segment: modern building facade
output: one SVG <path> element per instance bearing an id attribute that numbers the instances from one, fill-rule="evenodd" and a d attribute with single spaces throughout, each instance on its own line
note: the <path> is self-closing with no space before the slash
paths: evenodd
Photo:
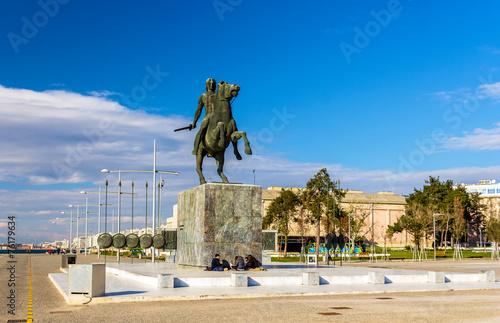
<path id="1" fill-rule="evenodd" d="M 479 193 L 480 200 L 482 204 L 486 205 L 485 215 L 488 219 L 491 216 L 500 216 L 500 184 L 495 180 L 481 180 L 476 184 L 456 184 L 456 186 L 460 185 L 464 187 L 468 193 Z"/>

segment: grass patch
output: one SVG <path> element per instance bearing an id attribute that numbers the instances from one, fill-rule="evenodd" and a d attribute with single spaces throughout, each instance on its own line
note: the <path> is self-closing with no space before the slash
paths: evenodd
<path id="1" fill-rule="evenodd" d="M 388 250 L 389 257 L 412 259 L 412 252 L 408 250 Z M 485 258 L 489 258 L 492 254 L 489 252 L 474 252 L 471 250 L 462 250 L 463 258 L 479 257 Z M 272 257 L 271 260 L 273 262 L 284 262 L 282 263 L 299 262 L 301 257 Z M 453 258 L 454 249 L 448 248 L 445 254 L 446 257 L 437 258 L 440 259 Z M 427 259 L 434 259 L 434 250 L 425 250 Z M 376 254 L 382 254 L 382 248 L 376 248 Z M 358 257 L 353 256 L 352 260 L 358 260 Z M 335 257 L 335 260 L 340 261 L 341 257 Z M 369 260 L 369 258 L 361 258 L 361 260 Z M 368 247 L 366 252 L 370 252 L 370 248 Z M 334 257 L 331 255 L 332 261 Z"/>

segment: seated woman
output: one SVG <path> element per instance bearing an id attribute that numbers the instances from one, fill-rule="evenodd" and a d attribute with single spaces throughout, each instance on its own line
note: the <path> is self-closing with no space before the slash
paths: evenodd
<path id="1" fill-rule="evenodd" d="M 234 270 L 238 270 L 242 271 L 247 269 L 246 268 L 244 262 L 243 257 L 239 256 L 236 256 L 234 261 L 234 265 L 231 268 Z"/>
<path id="2" fill-rule="evenodd" d="M 248 255 L 246 258 L 246 267 L 250 269 L 254 269 L 259 267 L 259 265 L 257 261 L 252 255 Z"/>

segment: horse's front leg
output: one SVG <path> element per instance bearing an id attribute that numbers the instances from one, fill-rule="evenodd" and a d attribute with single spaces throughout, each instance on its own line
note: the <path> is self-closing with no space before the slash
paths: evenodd
<path id="1" fill-rule="evenodd" d="M 224 174 L 223 172 L 224 158 L 224 151 L 223 151 L 215 154 L 214 159 L 215 157 L 217 168 L 217 172 L 218 174 L 221 178 L 224 183 L 229 183 L 229 182 L 227 178 Z"/>
<path id="2" fill-rule="evenodd" d="M 198 150 L 196 157 L 197 168 L 196 170 L 199 176 L 200 184 L 201 185 L 206 183 L 205 179 L 202 173 L 202 168 L 203 158 L 205 157 L 206 153 L 206 151 L 200 147 Z"/>
<path id="3" fill-rule="evenodd" d="M 232 142 L 234 154 L 235 155 L 237 160 L 241 160 L 242 158 L 238 150 L 238 139 L 233 140 L 232 135 L 234 133 L 238 131 L 235 122 L 233 118 L 229 123 L 226 129 L 227 133 L 227 138 Z"/>
<path id="4" fill-rule="evenodd" d="M 241 131 L 235 131 L 237 132 L 233 132 L 231 136 L 231 140 L 233 143 L 242 138 L 243 138 L 245 147 L 245 154 L 250 155 L 252 155 L 252 152 L 249 141 L 248 140 L 245 132 Z"/>

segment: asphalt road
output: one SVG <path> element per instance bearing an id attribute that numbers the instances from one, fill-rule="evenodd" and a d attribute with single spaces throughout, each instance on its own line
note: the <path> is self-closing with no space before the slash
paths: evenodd
<path id="1" fill-rule="evenodd" d="M 357 294 L 314 297 L 284 297 L 249 299 L 160 302 L 151 302 L 69 306 L 49 280 L 48 273 L 58 272 L 61 262 L 60 256 L 38 255 L 16 255 L 14 260 L 2 255 L 0 259 L 0 298 L 0 316 L 2 323 L 11 320 L 26 320 L 28 312 L 29 272 L 31 258 L 32 302 L 33 322 L 236 322 L 327 322 L 331 321 L 344 322 L 500 322 L 500 290 L 490 290 L 365 294 Z M 417 263 L 408 262 L 352 263 L 351 265 L 397 268 L 401 266 L 407 268 L 427 270 L 448 270 L 451 265 L 457 270 L 474 271 L 487 265 L 487 270 L 496 270 L 498 280 L 500 262 L 481 260 L 474 262 L 468 261 L 460 264 L 447 261 L 438 262 L 433 264 L 429 262 Z M 15 264 L 15 315 L 8 314 L 8 303 L 11 289 L 8 285 L 10 277 L 9 266 Z M 79 263 L 96 262 L 95 256 L 79 257 Z M 9 259 L 17 263 L 6 263 Z M 107 261 L 115 261 L 110 256 Z"/>

